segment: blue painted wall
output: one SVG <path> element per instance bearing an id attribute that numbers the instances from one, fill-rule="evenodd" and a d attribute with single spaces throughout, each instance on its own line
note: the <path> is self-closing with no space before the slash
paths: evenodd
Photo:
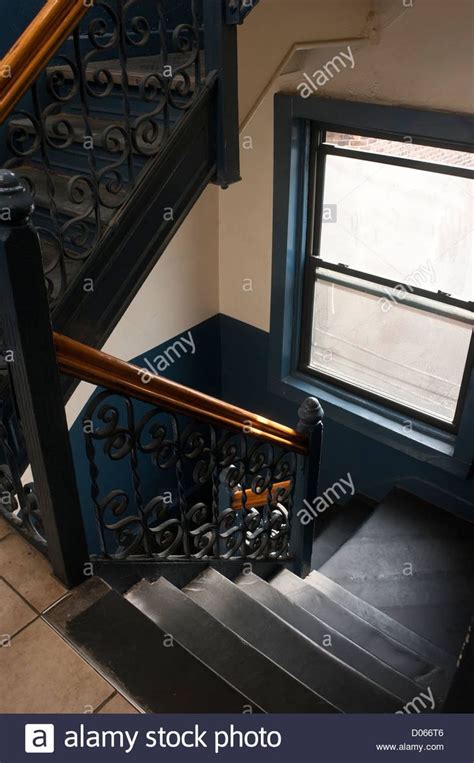
<path id="1" fill-rule="evenodd" d="M 221 397 L 220 319 L 218 315 L 190 329 L 195 346 L 195 353 L 188 352 L 177 359 L 160 375 L 213 396 Z M 91 496 L 91 481 L 89 473 L 89 467 L 84 444 L 83 422 L 88 402 L 78 417 L 71 430 L 70 435 L 81 503 L 90 553 L 99 553 L 100 547 L 94 505 Z M 121 489 L 132 497 L 134 489 L 129 457 L 114 462 L 104 451 L 104 441 L 95 441 L 95 462 L 99 470 L 99 498 L 103 498 L 110 490 Z M 156 467 L 150 455 L 140 453 L 138 459 L 138 472 L 140 476 L 140 491 L 145 505 L 155 496 L 169 490 L 175 498 L 175 486 L 174 475 Z M 179 337 L 175 337 L 142 355 L 129 360 L 138 366 L 146 369 L 145 356 L 151 362 Z M 120 425 L 126 424 L 126 410 L 123 402 L 117 396 L 107 399 L 107 403 L 117 406 L 120 416 Z M 135 422 L 139 422 L 142 417 L 151 407 L 136 401 L 134 405 Z M 136 512 L 133 504 L 117 520 Z M 96 431 L 98 423 L 96 415 L 92 420 Z M 112 516 L 110 510 L 107 515 L 109 522 Z"/>
<path id="2" fill-rule="evenodd" d="M 44 4 L 44 0 L 17 0 L 14 2 L 3 0 L 2 5 L 2 23 L 0 26 L 0 57 L 2 58 L 33 19 Z"/>

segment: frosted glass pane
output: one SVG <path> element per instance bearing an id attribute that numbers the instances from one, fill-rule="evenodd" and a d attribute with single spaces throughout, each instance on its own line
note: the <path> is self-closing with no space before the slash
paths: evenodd
<path id="1" fill-rule="evenodd" d="M 345 264 L 354 269 L 388 278 L 398 283 L 411 285 L 435 292 L 439 290 L 467 301 L 474 301 L 473 237 L 474 203 L 472 180 L 403 167 L 392 166 L 356 159 L 327 155 L 324 204 L 328 213 L 323 216 L 320 256 L 328 262 Z"/>
<path id="2" fill-rule="evenodd" d="M 318 279 L 315 290 L 311 355 L 311 367 L 330 376 L 446 422 L 453 422 L 471 338 L 471 326 L 454 318 L 441 317 L 401 303 L 393 304 L 388 300 Z"/>

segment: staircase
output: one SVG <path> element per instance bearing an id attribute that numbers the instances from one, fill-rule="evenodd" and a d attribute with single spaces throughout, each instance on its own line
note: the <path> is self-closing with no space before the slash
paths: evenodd
<path id="1" fill-rule="evenodd" d="M 96 575 L 48 613 L 48 621 L 144 712 L 229 712 L 302 713 L 422 713 L 457 712 L 469 709 L 473 677 L 470 667 L 469 640 L 472 597 L 474 562 L 471 554 L 474 526 L 444 513 L 398 488 L 376 507 L 357 495 L 346 506 L 334 507 L 334 515 L 314 542 L 313 566 L 321 544 L 329 559 L 303 579 L 277 560 L 262 567 L 248 559 L 237 564 L 216 561 L 136 569 L 133 574 L 118 565 L 104 562 L 95 566 Z M 397 572 L 406 563 L 407 553 L 411 554 L 416 572 L 401 577 Z M 452 710 L 448 699 L 453 685 L 457 698 Z M 458 568 L 452 584 L 447 571 Z"/>
<path id="2" fill-rule="evenodd" d="M 312 526 L 299 523 L 296 509 L 317 496 L 324 416 L 319 401 L 310 397 L 301 404 L 295 429 L 154 375 L 97 349 L 101 347 L 203 189 L 212 181 L 224 187 L 239 179 L 235 25 L 245 18 L 258 0 L 199 0 L 100 3 L 85 14 L 83 2 L 54 0 L 39 24 L 44 36 L 50 12 L 57 14 L 49 56 L 6 107 L 0 82 L 1 123 L 9 145 L 8 169 L 0 173 L 1 202 L 11 217 L 0 220 L 0 313 L 4 351 L 14 352 L 1 392 L 0 448 L 6 462 L 0 466 L 0 513 L 48 556 L 54 572 L 72 591 L 44 617 L 140 709 L 149 712 L 414 713 L 461 707 L 472 694 L 464 667 L 473 664 L 468 630 L 472 611 L 472 528 L 397 490 L 378 506 L 358 495 L 345 507 L 338 507 L 315 540 Z M 80 498 L 64 407 L 70 392 L 81 380 L 97 387 L 83 414 L 83 454 Z M 21 471 L 31 462 L 35 485 L 22 485 Z M 418 566 L 413 576 L 404 573 L 406 563 Z"/>
<path id="3" fill-rule="evenodd" d="M 449 514 L 403 490 L 395 489 L 386 497 L 343 545 L 319 568 L 319 572 L 330 579 L 333 591 L 346 590 L 349 602 L 352 595 L 370 603 L 383 613 L 438 644 L 444 650 L 454 655 L 458 655 L 468 629 L 472 612 L 474 575 L 474 525 Z"/>
<path id="4" fill-rule="evenodd" d="M 206 186 L 212 181 L 224 187 L 239 180 L 239 143 L 237 83 L 237 28 L 259 1 L 221 0 L 118 0 L 86 4 L 81 0 L 48 0 L 39 15 L 1 63 L 16 75 L 0 81 L 0 151 L 3 167 L 12 171 L 32 196 L 34 207 L 31 219 L 39 236 L 44 276 L 54 329 L 93 347 L 102 347 Z M 26 521 L 36 509 L 33 485 L 21 485 L 21 475 L 29 461 L 22 428 L 9 379 L 8 348 L 0 321 L 0 481 L 20 508 L 16 524 L 40 549 L 45 547 L 40 522 Z M 63 402 L 67 401 L 79 381 L 70 377 L 61 379 Z"/>

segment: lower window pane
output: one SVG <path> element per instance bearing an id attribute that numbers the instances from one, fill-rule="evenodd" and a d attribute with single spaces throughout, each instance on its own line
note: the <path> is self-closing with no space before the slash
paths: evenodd
<path id="1" fill-rule="evenodd" d="M 445 317 L 405 304 L 385 290 L 383 296 L 368 294 L 340 284 L 317 280 L 315 289 L 311 357 L 310 364 L 311 368 L 344 382 L 446 422 L 453 423 L 469 348 L 472 330 L 470 324 L 455 317 Z"/>

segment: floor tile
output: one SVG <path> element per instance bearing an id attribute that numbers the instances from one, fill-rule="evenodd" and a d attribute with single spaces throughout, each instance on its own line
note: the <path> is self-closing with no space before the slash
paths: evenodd
<path id="1" fill-rule="evenodd" d="M 13 590 L 2 580 L 0 580 L 0 640 L 4 643 L 6 635 L 12 636 L 36 617 L 36 613 Z"/>
<path id="2" fill-rule="evenodd" d="M 91 713 L 112 694 L 113 688 L 103 679 L 78 655 L 42 620 L 37 620 L 12 639 L 11 646 L 0 649 L 0 713 Z"/>
<path id="3" fill-rule="evenodd" d="M 14 531 L 0 542 L 0 576 L 4 577 L 33 607 L 41 611 L 65 594 L 66 590 L 52 574 L 50 564 L 43 555 Z"/>
<path id="4" fill-rule="evenodd" d="M 2 517 L 0 517 L 0 539 L 4 538 L 7 535 L 12 531 L 12 529 L 8 522 Z"/>
<path id="5" fill-rule="evenodd" d="M 137 714 L 138 712 L 122 695 L 118 694 L 107 702 L 101 709 L 98 713 L 134 714 Z"/>

